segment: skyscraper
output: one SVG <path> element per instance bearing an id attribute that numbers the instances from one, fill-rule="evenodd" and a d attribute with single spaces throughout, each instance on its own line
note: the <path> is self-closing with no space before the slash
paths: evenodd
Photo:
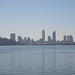
<path id="1" fill-rule="evenodd" d="M 42 43 L 46 42 L 45 41 L 45 31 L 43 29 L 42 34 Z"/>
<path id="2" fill-rule="evenodd" d="M 70 42 L 70 37 L 71 36 L 67 35 L 67 42 Z"/>
<path id="3" fill-rule="evenodd" d="M 56 42 L 56 32 L 54 31 L 52 35 L 53 37 L 53 42 Z"/>
<path id="4" fill-rule="evenodd" d="M 73 44 L 73 39 L 72 35 L 68 35 L 67 38 L 68 45 L 69 44 Z"/>
<path id="5" fill-rule="evenodd" d="M 73 37 L 74 36 L 70 35 L 70 43 L 73 44 Z"/>
<path id="6" fill-rule="evenodd" d="M 48 36 L 48 40 L 47 43 L 50 44 L 51 44 L 51 36 Z"/>
<path id="7" fill-rule="evenodd" d="M 66 41 L 66 35 L 64 35 L 64 41 Z"/>
<path id="8" fill-rule="evenodd" d="M 48 42 L 52 41 L 51 40 L 51 36 L 48 36 Z"/>
<path id="9" fill-rule="evenodd" d="M 30 44 L 30 40 L 31 41 L 29 36 L 27 39 L 27 44 Z"/>
<path id="10" fill-rule="evenodd" d="M 24 37 L 24 44 L 26 44 L 26 37 Z"/>
<path id="11" fill-rule="evenodd" d="M 21 45 L 22 43 L 22 37 L 20 36 L 18 36 L 18 41 Z"/>
<path id="12" fill-rule="evenodd" d="M 65 34 L 63 38 L 63 43 L 66 44 L 67 40 L 67 38 Z"/>
<path id="13" fill-rule="evenodd" d="M 10 39 L 14 41 L 15 41 L 15 33 L 11 33 L 10 35 Z"/>

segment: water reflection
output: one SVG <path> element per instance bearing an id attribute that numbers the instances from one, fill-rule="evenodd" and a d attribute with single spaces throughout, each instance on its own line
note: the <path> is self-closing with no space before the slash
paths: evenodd
<path id="1" fill-rule="evenodd" d="M 54 47 L 53 50 L 53 75 L 56 75 L 56 47 Z"/>
<path id="2" fill-rule="evenodd" d="M 41 53 L 42 57 L 42 65 L 41 63 L 42 67 L 40 68 L 42 68 L 41 72 L 38 73 L 41 75 L 56 75 L 56 47 L 54 47 L 52 51 L 54 52 L 49 53 L 51 52 L 47 53 L 46 54 L 46 49 L 44 45 L 42 48 L 42 55 Z"/>
<path id="3" fill-rule="evenodd" d="M 42 70 L 41 75 L 45 75 L 46 71 L 45 73 L 45 46 L 43 46 L 42 51 L 42 55 L 41 53 L 42 57 Z"/>
<path id="4" fill-rule="evenodd" d="M 12 75 L 13 75 L 14 71 L 15 72 L 16 60 L 16 52 L 14 48 L 13 49 L 12 51 L 11 49 L 10 58 L 10 70 L 9 74 Z"/>
<path id="5" fill-rule="evenodd" d="M 0 47 L 0 75 L 75 75 L 75 51 L 73 46 L 73 51 L 72 49 L 70 50 L 69 48 L 69 50 L 62 47 L 59 51 L 57 47 L 58 46 L 50 46 L 52 47 L 48 46 L 36 46 L 36 48 L 33 47 L 35 46 L 30 46 L 26 47 L 9 47 L 5 48 L 7 47 L 4 48 L 3 46 L 2 50 Z"/>

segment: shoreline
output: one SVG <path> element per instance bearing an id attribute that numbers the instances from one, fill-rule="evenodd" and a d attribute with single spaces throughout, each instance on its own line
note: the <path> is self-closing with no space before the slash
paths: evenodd
<path id="1" fill-rule="evenodd" d="M 58 47 L 58 45 L 63 46 L 67 46 L 71 45 L 69 46 L 75 45 L 75 44 L 26 44 L 24 45 L 0 45 L 1 46 L 36 46 L 34 45 L 39 46 L 43 45 L 42 46 L 46 45 L 49 46 L 53 46 L 57 45 Z"/>

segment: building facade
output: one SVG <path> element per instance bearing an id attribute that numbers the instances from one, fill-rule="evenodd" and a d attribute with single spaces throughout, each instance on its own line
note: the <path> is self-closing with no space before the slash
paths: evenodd
<path id="1" fill-rule="evenodd" d="M 55 30 L 52 34 L 53 42 L 55 45 L 56 41 L 56 34 Z"/>
<path id="2" fill-rule="evenodd" d="M 10 35 L 10 39 L 14 41 L 15 41 L 15 33 L 11 33 Z"/>
<path id="3" fill-rule="evenodd" d="M 22 37 L 20 36 L 18 36 L 18 41 L 21 45 L 22 43 Z"/>
<path id="4" fill-rule="evenodd" d="M 45 41 L 45 31 L 43 29 L 42 34 L 42 43 L 46 42 Z"/>

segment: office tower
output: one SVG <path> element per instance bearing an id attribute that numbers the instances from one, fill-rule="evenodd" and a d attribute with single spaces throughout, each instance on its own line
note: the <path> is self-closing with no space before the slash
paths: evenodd
<path id="1" fill-rule="evenodd" d="M 73 41 L 73 37 L 74 36 L 70 35 L 70 42 L 72 45 Z"/>
<path id="2" fill-rule="evenodd" d="M 47 44 L 51 44 L 51 36 L 48 36 L 48 39 Z"/>
<path id="3" fill-rule="evenodd" d="M 15 41 L 15 33 L 11 33 L 10 35 L 10 39 L 14 41 Z"/>
<path id="4" fill-rule="evenodd" d="M 56 42 L 56 32 L 54 31 L 52 35 L 53 37 L 53 42 Z"/>
<path id="5" fill-rule="evenodd" d="M 66 35 L 64 35 L 64 41 L 66 41 Z"/>
<path id="6" fill-rule="evenodd" d="M 66 44 L 67 39 L 65 34 L 63 38 L 63 43 Z"/>
<path id="7" fill-rule="evenodd" d="M 21 45 L 22 43 L 22 37 L 20 36 L 18 36 L 18 41 Z"/>
<path id="8" fill-rule="evenodd" d="M 70 36 L 68 34 L 67 39 L 67 41 L 70 42 Z"/>
<path id="9" fill-rule="evenodd" d="M 30 37 L 28 37 L 27 40 L 27 44 L 30 44 Z"/>
<path id="10" fill-rule="evenodd" d="M 42 34 L 42 43 L 46 42 L 45 41 L 45 31 L 43 29 Z"/>
<path id="11" fill-rule="evenodd" d="M 24 44 L 26 44 L 26 37 L 24 37 Z"/>
<path id="12" fill-rule="evenodd" d="M 68 45 L 69 44 L 73 44 L 73 39 L 72 35 L 68 35 L 67 38 Z"/>
<path id="13" fill-rule="evenodd" d="M 48 36 L 48 42 L 52 41 L 51 40 L 51 36 Z"/>

